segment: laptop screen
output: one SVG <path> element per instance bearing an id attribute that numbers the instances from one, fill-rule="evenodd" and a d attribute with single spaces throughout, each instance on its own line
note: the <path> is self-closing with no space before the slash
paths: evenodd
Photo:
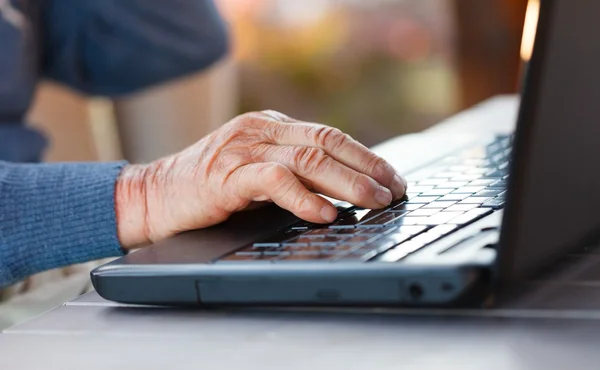
<path id="1" fill-rule="evenodd" d="M 518 280 L 530 277 L 577 247 L 600 229 L 600 36 L 598 18 L 600 11 L 600 0 L 541 0 L 533 53 L 525 72 L 521 103 L 513 151 L 506 209 L 504 214 L 497 269 L 501 280 Z"/>

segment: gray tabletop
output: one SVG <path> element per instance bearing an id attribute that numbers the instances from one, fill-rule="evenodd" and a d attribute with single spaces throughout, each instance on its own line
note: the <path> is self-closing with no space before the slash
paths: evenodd
<path id="1" fill-rule="evenodd" d="M 544 284 L 532 282 L 499 297 L 495 309 L 467 310 L 343 309 L 255 309 L 201 310 L 127 306 L 105 301 L 94 292 L 89 293 L 39 316 L 8 329 L 0 335 L 0 368 L 7 369 L 240 369 L 548 369 L 597 368 L 600 357 L 600 264 L 600 254 L 592 248 L 587 254 L 571 256 Z M 513 97 L 492 100 L 431 129 L 432 134 L 438 133 L 440 145 L 461 145 L 479 132 L 506 131 L 512 127 L 517 103 Z M 406 154 L 420 146 L 419 136 L 394 139 L 377 147 L 378 153 L 397 152 L 400 139 Z M 406 156 L 394 156 L 397 168 L 404 168 Z"/>
<path id="2" fill-rule="evenodd" d="M 103 300 L 93 293 L 6 331 L 0 338 L 1 363 L 5 369 L 239 369 L 328 369 L 332 368 L 363 369 L 541 369 L 596 368 L 600 355 L 597 349 L 600 342 L 600 319 L 595 308 L 571 310 L 507 309 L 474 312 L 470 311 L 448 310 L 443 313 L 428 311 L 350 309 L 346 310 L 226 310 L 214 311 L 120 306 Z"/>

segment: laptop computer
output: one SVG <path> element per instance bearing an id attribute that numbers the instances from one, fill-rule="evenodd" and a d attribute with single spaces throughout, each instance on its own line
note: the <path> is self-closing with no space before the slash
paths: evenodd
<path id="1" fill-rule="evenodd" d="M 405 198 L 379 210 L 362 209 L 343 202 L 338 203 L 339 218 L 330 225 L 316 225 L 305 222 L 276 207 L 237 214 L 225 223 L 209 229 L 185 233 L 122 257 L 92 271 L 91 278 L 96 291 L 107 300 L 139 304 L 216 306 L 231 305 L 259 305 L 454 306 L 478 304 L 499 288 L 534 277 L 597 234 L 600 229 L 600 171 L 595 170 L 595 161 L 600 158 L 600 73 L 600 39 L 596 26 L 600 3 L 596 0 L 541 0 L 533 53 L 524 74 L 516 131 L 509 135 L 498 135 L 491 140 L 485 135 L 474 145 L 447 154 L 432 146 L 423 149 L 439 154 L 439 158 L 407 174 L 409 188 Z M 428 133 L 422 133 L 425 144 Z"/>

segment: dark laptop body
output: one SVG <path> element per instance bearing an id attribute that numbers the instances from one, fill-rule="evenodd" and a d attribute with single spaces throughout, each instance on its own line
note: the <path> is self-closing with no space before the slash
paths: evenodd
<path id="1" fill-rule="evenodd" d="M 305 238 L 322 232 L 275 207 L 237 214 L 224 224 L 208 229 L 185 233 L 130 254 L 98 268 L 91 275 L 94 287 L 103 298 L 119 302 L 143 304 L 216 306 L 223 305 L 292 305 L 451 306 L 479 304 L 497 289 L 537 276 L 568 253 L 580 248 L 598 232 L 600 224 L 600 173 L 595 167 L 600 158 L 600 37 L 597 31 L 597 16 L 600 12 L 600 2 L 593 0 L 542 0 L 533 55 L 525 72 L 515 135 L 491 139 L 483 134 L 479 144 L 452 153 L 440 152 L 438 160 L 408 174 L 411 185 L 406 199 L 391 206 L 385 212 L 354 209 L 342 204 L 340 221 L 328 226 L 335 234 L 332 244 L 317 252 Z M 439 179 L 448 176 L 448 168 L 465 168 L 466 172 L 452 178 L 467 181 L 452 191 L 438 189 Z M 437 212 L 437 219 L 426 218 L 428 206 L 436 206 L 469 188 L 475 193 Z M 451 210 L 466 210 L 454 220 L 445 221 Z M 493 170 L 477 178 L 477 169 L 486 166 Z M 467 210 L 472 199 L 482 199 L 475 209 Z M 452 160 L 480 167 L 457 166 Z M 421 217 L 410 217 L 419 206 Z M 358 232 L 343 240 L 342 233 Z M 429 205 L 421 199 L 433 199 Z"/>

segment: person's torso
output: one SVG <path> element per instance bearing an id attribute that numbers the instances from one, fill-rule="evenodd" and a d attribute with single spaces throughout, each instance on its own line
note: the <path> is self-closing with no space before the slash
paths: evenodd
<path id="1" fill-rule="evenodd" d="M 38 42 L 38 30 L 34 19 L 37 15 L 34 7 L 30 1 L 20 0 L 0 0 L 0 45 L 2 45 L 2 52 L 0 56 L 0 119 L 5 121 L 21 119 L 30 105 L 38 76 L 39 54 L 37 46 Z"/>
<path id="2" fill-rule="evenodd" d="M 23 121 L 28 109 L 32 102 L 39 73 L 40 60 L 39 43 L 39 14 L 38 3 L 31 0 L 0 0 L 0 44 L 2 50 L 0 54 L 0 160 L 18 162 L 32 162 L 40 160 L 46 141 L 40 133 L 24 125 Z"/>

